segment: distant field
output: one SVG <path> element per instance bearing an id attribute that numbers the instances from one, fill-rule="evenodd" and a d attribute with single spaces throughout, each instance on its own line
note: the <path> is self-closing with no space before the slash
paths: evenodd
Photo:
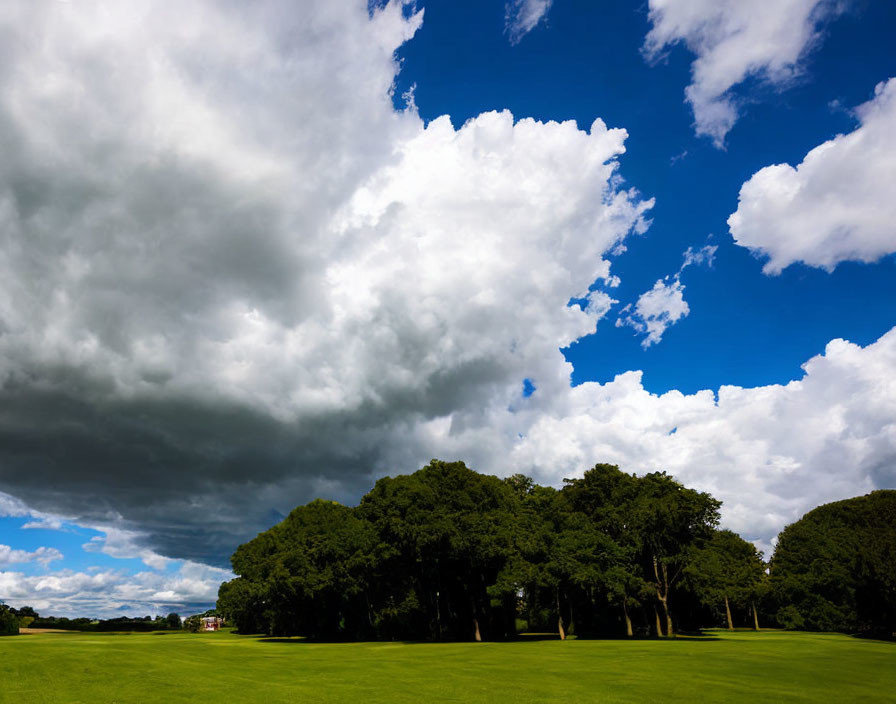
<path id="1" fill-rule="evenodd" d="M 240 636 L 225 632 L 209 634 L 74 634 L 56 633 L 0 638 L 0 702 L 266 702 L 483 702 L 663 702 L 863 702 L 896 701 L 896 644 L 856 639 L 841 635 L 774 632 L 710 632 L 706 638 L 679 638 L 672 641 L 539 641 L 506 643 L 422 644 L 387 643 L 323 644 Z"/>

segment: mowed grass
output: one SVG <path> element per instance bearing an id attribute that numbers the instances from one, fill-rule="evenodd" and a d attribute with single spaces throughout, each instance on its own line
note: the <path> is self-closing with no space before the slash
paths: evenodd
<path id="1" fill-rule="evenodd" d="M 706 637 L 656 641 L 548 640 L 505 643 L 376 643 L 326 644 L 241 636 L 224 631 L 216 634 L 45 634 L 0 638 L 0 702 L 247 702 L 486 702 L 496 704 L 503 702 L 867 702 L 896 701 L 896 644 L 829 634 L 711 631 Z"/>

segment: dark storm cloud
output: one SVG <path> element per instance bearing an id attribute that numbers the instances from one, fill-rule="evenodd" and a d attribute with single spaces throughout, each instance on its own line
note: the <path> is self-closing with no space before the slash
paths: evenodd
<path id="1" fill-rule="evenodd" d="M 178 400 L 89 402 L 69 394 L 10 383 L 0 394 L 0 453 L 3 459 L 0 490 L 17 496 L 41 512 L 74 516 L 88 524 L 113 524 L 147 533 L 147 546 L 166 556 L 222 564 L 234 547 L 270 524 L 271 518 L 326 492 L 329 499 L 356 500 L 368 487 L 370 473 L 377 461 L 376 450 L 357 440 L 382 423 L 382 417 L 344 414 L 285 423 L 242 407 L 212 406 L 186 398 Z"/>

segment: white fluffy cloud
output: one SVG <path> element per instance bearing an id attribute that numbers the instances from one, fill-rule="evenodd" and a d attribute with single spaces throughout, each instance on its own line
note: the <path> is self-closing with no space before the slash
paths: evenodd
<path id="1" fill-rule="evenodd" d="M 31 606 L 44 616 L 90 617 L 107 618 L 122 616 L 163 615 L 173 611 L 186 615 L 202 611 L 215 602 L 220 583 L 234 576 L 228 571 L 194 563 L 186 562 L 174 573 L 145 572 L 130 574 L 116 570 L 80 572 L 69 570 L 58 570 L 45 575 L 29 576 L 19 572 L 0 571 L 0 591 L 6 602 L 15 607 Z"/>
<path id="2" fill-rule="evenodd" d="M 24 563 L 36 562 L 47 568 L 52 561 L 63 559 L 63 554 L 55 548 L 49 547 L 39 547 L 33 551 L 14 549 L 7 545 L 0 544 L 0 566 L 5 566 Z"/>
<path id="3" fill-rule="evenodd" d="M 800 72 L 800 61 L 818 39 L 818 23 L 837 9 L 837 3 L 829 0 L 781 0 L 758 4 L 741 0 L 649 0 L 649 19 L 652 25 L 643 46 L 647 58 L 656 59 L 670 45 L 681 41 L 697 56 L 692 66 L 692 81 L 685 91 L 687 101 L 693 109 L 697 134 L 710 136 L 717 146 L 722 146 L 739 113 L 739 101 L 731 89 L 752 76 L 777 86 L 784 86 Z"/>
<path id="4" fill-rule="evenodd" d="M 869 262 L 896 251 L 896 200 L 893 196 L 893 185 L 896 181 L 896 77 L 877 85 L 873 99 L 855 109 L 861 123 L 853 132 L 837 136 L 810 151 L 797 167 L 786 164 L 768 166 L 755 173 L 741 188 L 737 210 L 727 221 L 736 243 L 768 258 L 763 271 L 773 275 L 797 261 L 831 270 L 840 262 L 849 260 Z"/>
<path id="5" fill-rule="evenodd" d="M 536 27 L 541 20 L 545 17 L 553 4 L 553 0 L 509 0 L 505 6 L 505 29 L 512 44 L 516 44 L 529 32 Z"/>
<path id="6" fill-rule="evenodd" d="M 629 304 L 622 308 L 616 322 L 616 327 L 627 325 L 635 329 L 637 333 L 646 335 L 641 344 L 646 348 L 661 341 L 663 335 L 668 328 L 689 314 L 690 308 L 684 298 L 684 286 L 681 282 L 681 274 L 687 267 L 705 265 L 711 268 L 718 247 L 714 245 L 706 245 L 698 249 L 689 246 L 683 254 L 683 262 L 677 273 L 656 281 L 651 289 L 640 295 L 634 306 Z"/>
<path id="7" fill-rule="evenodd" d="M 81 547 L 88 552 L 101 552 L 117 559 L 138 558 L 147 566 L 161 571 L 170 563 L 168 559 L 145 547 L 141 542 L 144 537 L 140 532 L 123 530 L 114 526 L 100 526 L 94 528 L 103 534 L 95 536 Z"/>
<path id="8" fill-rule="evenodd" d="M 640 295 L 633 308 L 629 305 L 622 309 L 620 318 L 616 320 L 616 326 L 628 325 L 645 336 L 641 344 L 646 348 L 661 341 L 663 334 L 669 327 L 688 315 L 691 310 L 683 297 L 684 287 L 678 275 L 655 281 L 653 288 Z"/>

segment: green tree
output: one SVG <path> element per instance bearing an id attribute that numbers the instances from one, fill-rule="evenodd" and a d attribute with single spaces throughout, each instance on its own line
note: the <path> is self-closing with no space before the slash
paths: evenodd
<path id="1" fill-rule="evenodd" d="M 534 544 L 536 551 L 526 556 L 534 590 L 540 590 L 545 593 L 555 615 L 557 632 L 562 641 L 568 633 L 578 632 L 584 623 L 593 620 L 587 611 L 593 610 L 595 593 L 604 591 L 607 572 L 619 559 L 619 546 L 586 512 L 576 510 L 565 493 L 542 487 L 537 487 L 531 492 L 528 507 L 529 516 L 523 534 L 527 543 Z"/>
<path id="2" fill-rule="evenodd" d="M 19 620 L 13 612 L 7 605 L 0 602 L 0 636 L 11 635 L 17 635 L 19 632 Z"/>
<path id="3" fill-rule="evenodd" d="M 650 585 L 644 578 L 640 559 L 643 552 L 642 536 L 636 525 L 636 516 L 639 480 L 635 475 L 622 472 L 616 465 L 597 464 L 579 479 L 565 479 L 563 492 L 572 507 L 588 516 L 598 532 L 608 537 L 611 543 L 607 543 L 609 559 L 602 574 L 601 586 L 608 602 L 621 610 L 627 636 L 633 636 L 631 610 L 640 608 L 651 592 Z"/>
<path id="4" fill-rule="evenodd" d="M 178 630 L 182 628 L 181 620 L 179 614 L 173 612 L 168 614 L 165 620 L 167 627 L 172 630 Z"/>
<path id="5" fill-rule="evenodd" d="M 250 579 L 245 577 L 239 577 L 233 580 L 223 583 L 219 588 L 217 603 L 218 609 L 229 623 L 233 623 L 241 634 L 268 632 L 267 624 L 270 620 L 265 618 L 265 609 L 266 589 L 263 581 Z M 187 628 L 186 620 L 183 627 Z"/>
<path id="6" fill-rule="evenodd" d="M 379 555 L 383 582 L 395 599 L 416 603 L 419 608 L 408 635 L 419 638 L 481 639 L 513 628 L 511 618 L 501 618 L 501 605 L 509 603 L 509 594 L 495 594 L 498 578 L 512 554 L 515 503 L 513 491 L 504 481 L 469 470 L 463 463 L 435 460 L 414 474 L 380 479 L 360 503 L 359 513 L 375 527 L 381 549 Z M 493 611 L 493 597 L 499 604 Z"/>
<path id="7" fill-rule="evenodd" d="M 701 601 L 711 607 L 717 607 L 723 604 L 728 629 L 734 628 L 731 610 L 731 604 L 750 608 L 753 616 L 754 628 L 758 631 L 758 618 L 755 605 L 765 577 L 765 566 L 761 554 L 753 545 L 730 530 L 716 530 L 705 544 L 693 549 L 686 570 L 687 579 Z"/>
<path id="8" fill-rule="evenodd" d="M 498 578 L 498 588 L 503 591 L 515 590 L 524 594 L 530 623 L 533 611 L 543 608 L 552 614 L 558 636 L 564 641 L 572 621 L 570 610 L 570 591 L 578 580 L 587 580 L 584 552 L 593 549 L 595 536 L 587 530 L 590 526 L 582 515 L 574 517 L 563 497 L 554 489 L 535 485 L 532 481 L 519 474 L 504 481 L 515 492 L 518 502 L 515 511 L 511 554 Z"/>
<path id="9" fill-rule="evenodd" d="M 896 630 L 896 491 L 886 490 L 820 506 L 785 528 L 779 536 L 769 570 L 772 601 L 777 605 L 777 619 L 784 627 L 891 634 Z"/>
<path id="10" fill-rule="evenodd" d="M 653 581 L 656 597 L 662 607 L 665 618 L 667 636 L 674 636 L 674 631 L 670 601 L 672 589 L 690 560 L 692 551 L 711 536 L 712 529 L 718 524 L 720 502 L 706 493 L 688 489 L 663 472 L 656 472 L 639 479 L 633 521 L 643 547 L 642 558 Z"/>
<path id="11" fill-rule="evenodd" d="M 277 635 L 302 634 L 317 638 L 356 638 L 364 635 L 370 622 L 368 596 L 375 539 L 372 527 L 358 516 L 355 510 L 332 501 L 316 500 L 291 512 L 284 521 L 237 549 L 232 559 L 233 571 L 241 577 L 223 585 L 219 591 L 218 608 L 244 632 L 258 630 Z"/>

